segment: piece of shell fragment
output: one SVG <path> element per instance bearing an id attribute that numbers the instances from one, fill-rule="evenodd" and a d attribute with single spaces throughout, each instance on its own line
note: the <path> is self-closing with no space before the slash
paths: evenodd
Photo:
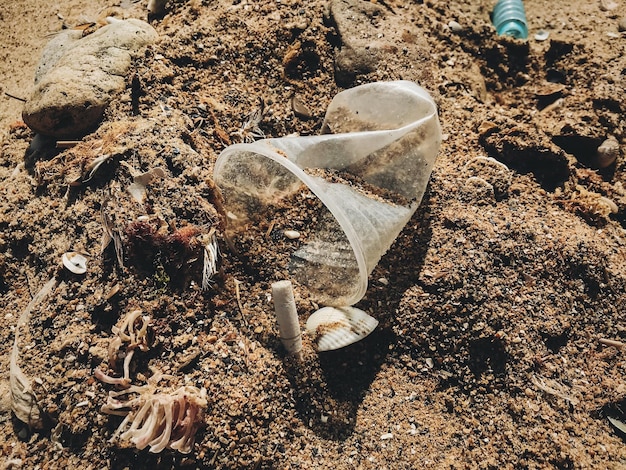
<path id="1" fill-rule="evenodd" d="M 349 306 L 344 307 L 325 307 L 318 310 L 311 315 L 308 319 L 306 325 L 307 332 L 313 336 L 317 343 L 318 351 L 326 351 L 335 350 L 349 345 L 361 340 L 367 336 L 375 329 L 379 322 L 374 318 L 362 310 Z"/>
<path id="2" fill-rule="evenodd" d="M 156 167 L 144 173 L 134 175 L 133 183 L 128 186 L 127 190 L 136 201 L 141 204 L 145 202 L 147 191 L 147 186 L 155 180 L 160 179 L 165 177 L 165 172 L 162 168 Z"/>
<path id="3" fill-rule="evenodd" d="M 86 262 L 87 264 L 87 258 L 79 253 L 73 252 L 67 252 L 62 255 L 62 260 L 64 267 L 74 274 L 82 274 L 86 273 L 87 269 Z"/>

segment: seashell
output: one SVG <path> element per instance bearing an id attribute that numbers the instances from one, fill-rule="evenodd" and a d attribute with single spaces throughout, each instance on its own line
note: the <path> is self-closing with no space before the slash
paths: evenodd
<path id="1" fill-rule="evenodd" d="M 306 325 L 307 332 L 315 337 L 318 347 L 318 351 L 324 351 L 335 350 L 352 344 L 364 338 L 368 335 L 375 329 L 379 322 L 374 318 L 358 308 L 347 306 L 345 307 L 325 307 L 318 310 L 311 315 L 308 319 Z"/>
<path id="2" fill-rule="evenodd" d="M 168 0 L 149 0 L 148 3 L 148 10 L 151 15 L 161 15 L 165 13 Z"/>
<path id="3" fill-rule="evenodd" d="M 64 267 L 70 271 L 75 274 L 82 274 L 86 273 L 87 269 L 86 263 L 87 261 L 86 257 L 78 253 L 74 252 L 67 252 L 62 255 L 62 260 Z"/>
<path id="4" fill-rule="evenodd" d="M 467 178 L 462 192 L 472 200 L 482 200 L 491 202 L 494 198 L 497 201 L 501 200 L 508 194 L 509 188 L 512 182 L 512 172 L 505 164 L 491 157 L 478 156 L 467 162 L 461 176 Z"/>
<path id="5" fill-rule="evenodd" d="M 549 31 L 545 30 L 539 30 L 534 36 L 535 40 L 540 42 L 548 39 L 550 34 Z"/>
<path id="6" fill-rule="evenodd" d="M 152 182 L 157 179 L 166 177 L 163 168 L 156 167 L 147 172 L 135 176 L 133 183 L 130 184 L 127 189 L 134 199 L 140 204 L 144 204 L 147 193 L 147 186 Z"/>

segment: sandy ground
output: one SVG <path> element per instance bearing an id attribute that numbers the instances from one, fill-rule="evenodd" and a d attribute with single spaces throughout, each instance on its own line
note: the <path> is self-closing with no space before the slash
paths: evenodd
<path id="1" fill-rule="evenodd" d="M 0 459 L 7 468 L 611 468 L 626 468 L 625 439 L 606 417 L 626 422 L 626 350 L 600 340 L 626 342 L 625 123 L 626 57 L 618 23 L 626 14 L 625 3 L 525 1 L 531 38 L 524 43 L 496 36 L 488 18 L 492 2 L 352 1 L 352 22 L 334 21 L 326 1 L 171 1 L 165 16 L 151 19 L 161 39 L 136 61 L 125 92 L 110 106 L 100 129 L 72 148 L 29 159 L 26 151 L 34 134 L 21 123 L 22 98 L 28 98 L 39 53 L 52 33 L 109 14 L 147 19 L 145 3 L 68 0 L 48 8 L 33 0 L 17 0 L 0 5 L 3 46 L 0 63 L 0 289 L 1 303 Z M 305 336 L 302 362 L 288 360 L 278 339 L 269 284 L 281 277 L 272 236 L 261 253 L 234 252 L 223 237 L 218 200 L 210 178 L 217 155 L 229 144 L 242 141 L 241 126 L 262 98 L 266 109 L 259 127 L 266 136 L 319 133 L 326 106 L 339 90 L 362 83 L 403 78 L 428 88 L 439 108 L 444 140 L 423 204 L 373 272 L 366 296 L 358 305 L 381 322 L 366 340 L 339 351 L 318 354 L 310 337 Z M 157 373 L 169 374 L 152 391 L 172 391 L 183 385 L 207 389 L 207 408 L 192 453 L 136 451 L 130 443 L 111 438 L 122 419 L 100 411 L 113 387 L 94 378 L 95 368 L 119 376 L 108 354 L 115 324 L 137 308 L 149 317 L 154 339 L 147 351 L 137 350 L 131 362 L 132 384 L 145 385 Z M 19 364 L 32 383 L 43 418 L 43 429 L 30 429 L 10 413 L 9 363 L 17 319 L 37 292 L 53 277 L 57 283 L 21 330 Z M 189 239 L 215 228 L 218 235 L 220 271 L 211 289 L 202 291 L 198 247 Z M 144 171 L 164 167 L 167 176 L 149 188 L 147 204 L 137 205 L 125 189 L 132 180 L 131 169 Z M 111 243 L 101 255 L 102 212 L 107 213 L 124 249 L 121 267 Z M 67 189 L 84 164 L 106 153 L 112 155 L 89 183 Z M 62 268 L 61 256 L 69 250 L 89 254 L 87 274 L 75 276 Z M 615 163 L 597 170 L 596 148 L 610 136 L 622 145 Z M 305 286 L 295 287 L 302 326 L 316 306 Z M 164 219 L 163 239 L 135 221 L 142 215 L 149 225 Z M 346 46 L 366 55 L 364 60 L 345 63 Z M 294 94 L 308 110 L 295 114 L 290 103 Z M 542 29 L 550 32 L 545 42 L 533 37 Z"/>

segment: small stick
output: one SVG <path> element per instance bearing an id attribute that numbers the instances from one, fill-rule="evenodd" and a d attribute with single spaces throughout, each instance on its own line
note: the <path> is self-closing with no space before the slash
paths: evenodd
<path id="1" fill-rule="evenodd" d="M 287 280 L 272 283 L 272 291 L 275 310 L 281 341 L 289 354 L 296 354 L 300 355 L 302 348 L 302 340 L 298 316 L 291 282 Z"/>
<path id="2" fill-rule="evenodd" d="M 209 466 L 213 466 L 219 453 L 219 450 L 221 449 L 217 449 L 213 455 L 210 461 L 209 462 Z"/>
<path id="3" fill-rule="evenodd" d="M 265 234 L 265 238 L 268 239 L 269 239 L 270 236 L 272 231 L 274 228 L 276 221 L 274 220 L 273 219 L 269 226 Z"/>
<path id="4" fill-rule="evenodd" d="M 94 368 L 94 376 L 99 380 L 104 383 L 114 385 L 118 385 L 128 389 L 132 381 L 128 378 L 122 378 L 124 377 L 116 378 L 112 377 L 104 372 L 99 368 Z"/>
<path id="5" fill-rule="evenodd" d="M 62 141 L 64 140 L 60 140 L 56 142 L 56 148 L 62 149 L 66 149 L 71 148 L 75 146 L 81 142 L 82 141 L 76 140 L 68 140 Z"/>
<path id="6" fill-rule="evenodd" d="M 13 95 L 5 91 L 5 95 L 13 99 L 15 99 L 22 102 L 26 102 L 27 100 L 23 98 Z"/>
<path id="7" fill-rule="evenodd" d="M 247 328 L 248 324 L 245 316 L 244 315 L 244 311 L 243 306 L 241 302 L 241 299 L 239 286 L 241 283 L 241 281 L 234 279 L 235 284 L 235 288 L 236 298 L 242 321 Z"/>
<path id="8" fill-rule="evenodd" d="M 601 343 L 608 346 L 612 346 L 619 349 L 623 349 L 626 348 L 626 343 L 614 340 L 602 338 L 600 338 L 599 341 Z"/>

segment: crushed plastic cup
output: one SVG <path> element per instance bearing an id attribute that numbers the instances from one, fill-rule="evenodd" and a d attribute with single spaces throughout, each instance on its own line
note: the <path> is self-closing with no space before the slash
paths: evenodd
<path id="1" fill-rule="evenodd" d="M 236 250 L 258 243 L 254 256 L 261 256 L 264 251 L 273 249 L 275 227 L 290 227 L 290 220 L 285 220 L 286 209 L 296 210 L 290 214 L 308 214 L 295 229 L 301 237 L 292 237 L 281 247 L 289 251 L 283 265 L 274 267 L 277 272 L 286 269 L 291 278 L 308 287 L 314 300 L 324 305 L 339 306 L 354 305 L 366 294 L 369 275 L 417 209 L 424 193 L 441 143 L 441 131 L 435 103 L 426 90 L 408 80 L 366 84 L 337 93 L 328 107 L 322 129 L 325 134 L 312 136 L 287 136 L 228 146 L 219 156 L 214 169 L 214 181 L 221 190 L 228 217 L 226 234 Z"/>

